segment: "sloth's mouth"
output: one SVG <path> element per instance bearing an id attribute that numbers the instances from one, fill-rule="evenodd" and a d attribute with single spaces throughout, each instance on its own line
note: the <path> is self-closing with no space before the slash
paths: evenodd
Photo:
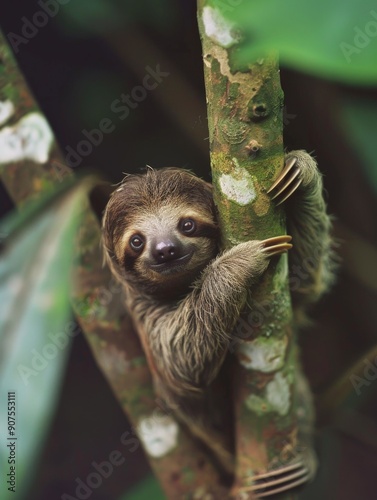
<path id="1" fill-rule="evenodd" d="M 193 255 L 193 251 L 192 251 L 179 258 L 165 262 L 157 264 L 150 264 L 150 268 L 158 273 L 167 275 L 175 273 L 179 273 L 182 269 L 191 259 Z"/>

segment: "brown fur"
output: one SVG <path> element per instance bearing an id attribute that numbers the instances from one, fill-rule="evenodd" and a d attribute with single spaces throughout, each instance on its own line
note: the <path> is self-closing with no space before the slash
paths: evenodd
<path id="1" fill-rule="evenodd" d="M 270 257 L 262 241 L 248 241 L 219 254 L 220 237 L 211 187 L 187 171 L 176 169 L 163 169 L 158 171 L 150 170 L 143 176 L 128 176 L 112 196 L 106 209 L 103 222 L 103 238 L 106 257 L 112 271 L 125 287 L 127 304 L 140 335 L 155 382 L 156 392 L 169 402 L 178 404 L 178 416 L 190 426 L 191 431 L 210 447 L 228 471 L 232 469 L 231 444 L 223 437 L 230 434 L 222 431 L 220 422 L 218 432 L 209 416 L 210 386 L 216 378 L 226 356 L 232 333 L 246 300 L 248 289 L 256 283 L 267 267 Z M 316 299 L 328 286 L 330 274 L 328 257 L 330 239 L 329 235 L 330 223 L 323 203 L 321 178 L 314 162 L 306 152 L 292 152 L 297 158 L 304 182 L 290 202 L 294 203 L 294 214 L 288 214 L 289 226 L 295 238 L 295 246 L 291 256 L 292 263 L 300 263 L 317 248 L 317 268 L 305 274 L 305 284 L 294 293 L 301 305 L 299 297 L 304 296 L 306 301 Z M 177 272 L 161 274 L 152 269 L 152 242 L 155 236 L 167 232 L 175 237 L 184 249 L 194 253 L 189 262 Z M 190 217 L 198 224 L 194 235 L 186 236 L 179 232 L 179 220 Z M 130 247 L 129 240 L 135 234 L 141 234 L 146 241 L 142 252 L 136 252 Z"/>
<path id="2" fill-rule="evenodd" d="M 289 254 L 290 287 L 296 320 L 305 320 L 305 311 L 308 306 L 318 301 L 325 292 L 329 290 L 335 279 L 335 273 L 338 266 L 337 257 L 334 250 L 335 245 L 331 236 L 332 224 L 332 218 L 328 215 L 324 198 L 322 177 L 318 169 L 316 161 L 305 151 L 300 150 L 291 152 L 286 155 L 286 163 L 292 158 L 297 158 L 297 166 L 300 170 L 300 177 L 303 181 L 299 189 L 284 203 L 287 214 L 287 230 L 293 239 L 293 249 Z"/>

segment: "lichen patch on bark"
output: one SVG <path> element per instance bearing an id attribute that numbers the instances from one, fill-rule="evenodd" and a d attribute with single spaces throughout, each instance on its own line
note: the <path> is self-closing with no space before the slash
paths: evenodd
<path id="1" fill-rule="evenodd" d="M 266 389 L 266 394 L 267 400 L 272 409 L 282 416 L 287 415 L 289 411 L 291 402 L 290 389 L 290 385 L 287 380 L 281 372 L 278 372 L 275 376 L 273 380 L 267 384 Z"/>
<path id="2" fill-rule="evenodd" d="M 230 47 L 238 41 L 236 36 L 234 34 L 234 26 L 231 22 L 224 18 L 219 10 L 210 6 L 203 7 L 202 19 L 206 35 L 213 41 L 221 46 L 226 48 Z"/>
<path id="3" fill-rule="evenodd" d="M 291 403 L 291 397 L 290 384 L 281 372 L 278 372 L 273 379 L 266 386 L 264 395 L 259 395 L 253 394 L 249 395 L 245 401 L 247 408 L 258 416 L 262 416 L 271 413 L 276 413 L 283 417 L 287 415 L 290 409 Z"/>
<path id="4" fill-rule="evenodd" d="M 141 419 L 138 426 L 138 433 L 146 451 L 149 455 L 155 458 L 160 458 L 166 455 L 178 445 L 178 435 L 179 429 L 178 425 L 173 418 L 167 415 L 161 418 L 157 418 L 153 415 L 150 417 L 146 417 Z"/>
<path id="5" fill-rule="evenodd" d="M 226 198 L 242 206 L 252 203 L 256 198 L 257 194 L 254 185 L 252 177 L 246 170 L 237 166 L 233 169 L 232 174 L 222 174 L 218 180 L 220 188 Z"/>
<path id="6" fill-rule="evenodd" d="M 237 352 L 243 356 L 239 358 L 241 363 L 245 368 L 260 371 L 266 373 L 270 373 L 282 368 L 284 366 L 286 349 L 288 344 L 288 338 L 285 336 L 279 340 L 273 337 L 268 338 L 262 337 L 258 337 L 252 341 L 240 341 L 237 346 Z"/>
<path id="7" fill-rule="evenodd" d="M 0 130 L 0 163 L 4 164 L 24 160 L 31 160 L 36 163 L 42 164 L 48 162 L 50 151 L 54 141 L 54 137 L 50 127 L 47 121 L 42 114 L 34 112 L 26 115 L 16 124 L 12 126 L 5 127 Z"/>

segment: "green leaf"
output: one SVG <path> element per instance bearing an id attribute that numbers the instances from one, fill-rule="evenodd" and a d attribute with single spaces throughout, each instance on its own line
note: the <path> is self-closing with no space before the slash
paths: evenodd
<path id="1" fill-rule="evenodd" d="M 23 207 L 21 212 L 13 215 L 0 225 L 0 234 L 3 240 L 0 249 L 0 397 L 1 404 L 0 421 L 3 443 L 0 449 L 0 469 L 4 477 L 0 487 L 1 500 L 25 498 L 55 407 L 72 336 L 78 333 L 77 328 L 70 318 L 71 314 L 69 302 L 70 271 L 73 254 L 75 235 L 81 219 L 84 200 L 93 181 L 85 179 L 60 191 L 54 199 L 50 195 L 41 202 Z M 9 491 L 5 479 L 10 471 L 9 457 L 11 450 L 4 443 L 10 443 L 16 439 L 16 493 Z M 14 392 L 16 400 L 16 428 L 14 437 L 8 430 L 7 411 L 8 391 Z"/>
<path id="2" fill-rule="evenodd" d="M 244 0 L 211 0 L 211 4 L 218 7 L 226 17 L 234 21 L 246 36 L 246 40 L 238 55 L 240 62 L 244 63 L 261 57 L 263 53 L 273 50 L 279 51 L 282 64 L 312 74 L 345 82 L 352 82 L 362 84 L 370 84 L 377 83 L 377 66 L 376 62 L 377 46 L 377 6 L 374 0 L 366 0 L 362 2 L 355 0 L 318 0 L 314 2 L 303 2 L 299 0 L 255 0 L 251 2 Z"/>
<path id="3" fill-rule="evenodd" d="M 162 491 L 160 486 L 157 480 L 153 476 L 149 476 L 141 482 L 129 492 L 121 496 L 118 500 L 143 500 L 147 499 L 160 500 L 165 500 L 166 498 Z"/>

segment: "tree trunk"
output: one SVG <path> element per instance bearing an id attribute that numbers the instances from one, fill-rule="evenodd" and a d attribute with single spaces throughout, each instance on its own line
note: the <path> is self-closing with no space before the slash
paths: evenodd
<path id="1" fill-rule="evenodd" d="M 282 127 L 283 93 L 280 86 L 278 60 L 275 54 L 264 55 L 244 67 L 239 64 L 236 57 L 241 37 L 233 25 L 223 17 L 215 2 L 198 0 L 198 21 L 202 42 L 208 113 L 211 163 L 215 199 L 219 212 L 224 246 L 228 247 L 247 240 L 263 239 L 285 234 L 284 208 L 276 207 L 267 192 L 284 163 Z M 233 494 L 239 498 L 253 498 L 253 494 L 263 496 L 287 490 L 309 478 L 298 438 L 298 406 L 308 415 L 308 390 L 301 382 L 293 331 L 291 302 L 288 281 L 288 259 L 285 255 L 273 259 L 258 288 L 250 295 L 247 308 L 240 318 L 231 347 L 235 357 L 234 398 L 236 425 L 235 431 L 237 463 Z"/>

